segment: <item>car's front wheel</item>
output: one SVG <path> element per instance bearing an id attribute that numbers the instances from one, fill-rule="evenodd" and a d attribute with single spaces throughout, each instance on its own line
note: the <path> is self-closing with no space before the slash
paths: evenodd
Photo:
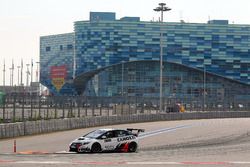
<path id="1" fill-rule="evenodd" d="M 99 143 L 94 143 L 91 148 L 91 152 L 93 153 L 97 153 L 102 151 L 101 146 Z"/>
<path id="2" fill-rule="evenodd" d="M 130 143 L 128 148 L 128 152 L 136 152 L 137 148 L 137 144 L 135 142 L 131 142 L 133 143 Z"/>

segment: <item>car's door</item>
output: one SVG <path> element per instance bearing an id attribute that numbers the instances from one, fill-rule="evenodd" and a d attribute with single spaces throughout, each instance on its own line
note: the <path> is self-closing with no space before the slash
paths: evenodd
<path id="1" fill-rule="evenodd" d="M 100 137 L 101 142 L 99 143 L 102 143 L 102 149 L 107 151 L 112 150 L 114 150 L 117 142 L 117 138 L 116 140 L 114 132 L 112 129 L 111 131 L 109 131 L 104 134 Z"/>

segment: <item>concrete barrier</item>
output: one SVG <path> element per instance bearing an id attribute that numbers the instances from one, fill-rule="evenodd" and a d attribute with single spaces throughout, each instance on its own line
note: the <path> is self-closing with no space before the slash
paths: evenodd
<path id="1" fill-rule="evenodd" d="M 116 116 L 95 117 L 81 118 L 73 118 L 48 120 L 44 120 L 23 122 L 3 124 L 0 124 L 0 139 L 17 137 L 20 136 L 31 135 L 59 131 L 75 129 L 80 128 L 85 128 L 99 126 L 112 125 L 116 124 L 135 123 L 145 122 L 162 121 L 180 120 L 199 119 L 204 119 L 227 118 L 239 118 L 250 117 L 250 112 L 194 112 L 190 113 L 175 113 L 153 114 L 130 115 Z"/>

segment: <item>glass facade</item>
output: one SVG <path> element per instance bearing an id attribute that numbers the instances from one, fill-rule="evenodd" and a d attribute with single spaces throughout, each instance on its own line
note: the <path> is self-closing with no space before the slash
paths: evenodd
<path id="1" fill-rule="evenodd" d="M 67 56 L 72 58 L 66 63 L 72 63 L 75 55 L 75 73 L 74 84 L 72 84 L 72 93 L 96 96 L 130 96 L 159 97 L 159 78 L 160 32 L 163 32 L 163 58 L 164 62 L 163 85 L 163 93 L 164 97 L 171 97 L 187 99 L 195 99 L 199 100 L 205 91 L 207 98 L 218 98 L 218 100 L 240 97 L 248 98 L 250 83 L 250 25 L 232 25 L 224 20 L 217 20 L 211 21 L 207 24 L 195 23 L 174 23 L 142 22 L 138 17 L 126 17 L 119 20 L 115 20 L 115 13 L 96 13 L 92 13 L 89 21 L 78 21 L 74 23 L 74 34 L 72 33 L 70 39 L 75 48 Z M 51 47 L 49 43 L 45 45 L 41 37 L 41 60 L 48 56 L 48 52 L 54 53 L 51 57 L 58 59 L 52 48 L 46 52 L 46 47 Z M 41 76 L 41 80 L 47 80 L 45 85 L 51 89 L 54 86 L 48 86 L 49 79 L 48 68 L 48 64 L 42 64 L 45 68 L 45 73 Z M 61 44 L 53 42 L 56 36 L 48 36 L 48 41 L 54 46 L 59 47 Z M 65 92 L 60 89 L 59 93 Z M 72 74 L 72 67 L 69 73 Z M 62 43 L 66 39 L 59 41 Z"/>
<path id="2" fill-rule="evenodd" d="M 102 21 L 85 22 L 85 21 L 75 22 L 76 42 L 76 51 L 78 66 L 82 68 L 77 69 L 78 74 L 124 61 L 147 60 L 159 60 L 160 50 L 159 46 L 160 38 L 160 29 L 163 33 L 164 61 L 173 62 L 186 65 L 192 67 L 202 69 L 205 67 L 207 71 L 246 83 L 250 84 L 250 75 L 249 71 L 250 65 L 250 26 L 240 25 L 218 24 L 202 24 L 180 23 L 164 23 L 161 29 L 159 23 L 143 22 L 107 21 Z"/>
<path id="3" fill-rule="evenodd" d="M 163 79 L 163 97 L 169 100 L 173 100 L 190 104 L 196 106 L 203 103 L 204 99 L 209 107 L 217 106 L 221 104 L 229 106 L 236 102 L 249 102 L 250 96 L 249 94 L 250 90 L 250 86 L 246 84 L 243 84 L 237 81 L 229 79 L 200 70 L 175 63 L 164 62 Z M 153 97 L 151 98 L 159 97 L 159 61 L 133 61 L 115 65 L 104 69 L 89 82 L 88 83 L 88 91 L 85 91 L 85 95 L 90 96 L 96 96 L 122 97 L 126 98 L 133 97 L 146 97 L 144 98 Z"/>

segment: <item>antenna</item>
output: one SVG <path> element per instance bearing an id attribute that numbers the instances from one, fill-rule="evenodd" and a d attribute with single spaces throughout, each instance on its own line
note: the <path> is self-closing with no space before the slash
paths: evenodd
<path id="1" fill-rule="evenodd" d="M 183 21 L 183 11 L 180 11 L 179 14 L 181 24 Z"/>

